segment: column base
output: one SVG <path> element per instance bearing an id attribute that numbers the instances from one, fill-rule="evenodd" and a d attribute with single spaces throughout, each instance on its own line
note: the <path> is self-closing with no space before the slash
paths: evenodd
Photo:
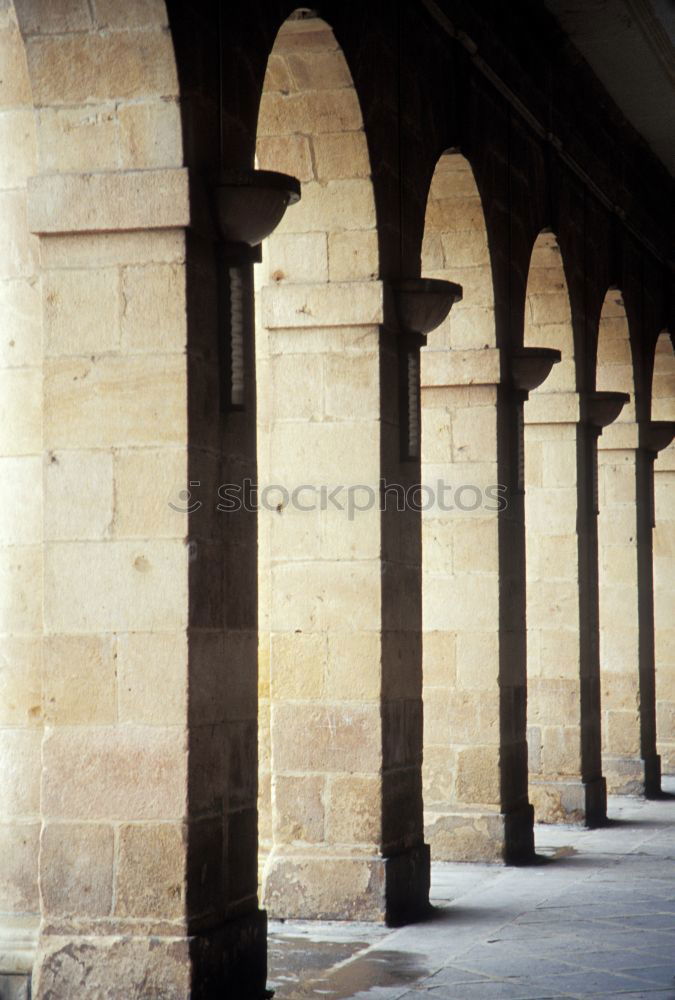
<path id="1" fill-rule="evenodd" d="M 257 911 L 195 936 L 146 936 L 117 935 L 76 937 L 46 934 L 41 937 L 35 967 L 34 1000 L 72 1000 L 76 997 L 105 996 L 106 1000 L 145 1000 L 152 995 L 167 1000 L 220 1000 L 224 996 L 237 1000 L 264 1000 L 266 985 L 266 913 Z"/>
<path id="2" fill-rule="evenodd" d="M 534 814 L 532 807 L 529 803 L 507 814 L 484 809 L 459 809 L 425 812 L 425 839 L 430 843 L 432 859 L 443 861 L 463 861 L 497 863 L 526 862 L 534 858 L 534 836 L 533 832 Z"/>
<path id="3" fill-rule="evenodd" d="M 607 813 L 607 791 L 604 777 L 585 781 L 578 779 L 539 779 L 530 781 L 529 794 L 534 806 L 536 822 L 544 823 L 584 823 L 589 826 L 598 826 L 606 823 Z"/>
<path id="4" fill-rule="evenodd" d="M 328 853 L 324 850 L 303 854 L 289 853 L 276 847 L 268 858 L 265 871 L 263 897 L 266 910 L 274 918 L 369 921 L 382 922 L 395 926 L 421 919 L 429 912 L 430 856 L 428 845 L 424 844 L 387 858 L 358 855 L 342 856 Z"/>
<path id="5" fill-rule="evenodd" d="M 638 757 L 603 756 L 603 772 L 606 778 L 609 794 L 626 795 L 634 795 L 650 797 L 658 797 L 661 793 L 661 758 L 657 753 L 644 758 Z"/>

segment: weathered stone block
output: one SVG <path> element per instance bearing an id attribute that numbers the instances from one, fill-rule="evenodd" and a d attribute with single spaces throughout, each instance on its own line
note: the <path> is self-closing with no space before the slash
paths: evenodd
<path id="1" fill-rule="evenodd" d="M 67 636 L 50 635 L 44 638 L 44 712 L 45 722 L 50 725 L 97 725 L 115 724 L 117 718 L 116 670 L 113 654 L 113 641 L 111 637 L 71 635 Z"/>
<path id="2" fill-rule="evenodd" d="M 119 860 L 116 874 L 115 913 L 120 916 L 141 917 L 152 916 L 167 920 L 179 918 L 183 912 L 185 903 L 185 874 L 186 854 L 185 835 L 182 826 L 174 824 L 139 824 L 122 826 L 120 833 Z"/>
<path id="3" fill-rule="evenodd" d="M 119 138 L 122 164 L 129 169 L 146 169 L 156 167 L 182 167 L 182 138 L 179 105 L 172 101 L 154 102 L 149 103 L 121 105 L 118 112 L 120 134 Z M 159 10 L 161 4 L 157 3 L 155 7 Z"/>
<path id="4" fill-rule="evenodd" d="M 0 766 L 6 778 L 0 786 L 0 815 L 6 820 L 12 817 L 27 819 L 38 815 L 40 810 L 39 780 L 41 732 L 35 728 L 0 730 Z"/>
<path id="5" fill-rule="evenodd" d="M 185 286 L 185 269 L 178 265 L 166 264 L 156 264 L 140 267 L 124 268 L 122 280 L 121 340 L 123 351 L 130 353 L 142 352 L 183 353 L 187 344 L 187 328 Z"/>
<path id="6" fill-rule="evenodd" d="M 179 355 L 149 356 L 137 355 L 126 357 L 105 356 L 94 359 L 52 359 L 46 364 L 45 381 L 45 444 L 53 448 L 99 448 L 112 446 L 184 443 L 186 421 L 186 360 Z"/>
<path id="7" fill-rule="evenodd" d="M 120 172 L 46 174 L 30 178 L 28 185 L 28 227 L 30 232 L 41 234 L 177 228 L 187 226 L 190 220 L 187 170 L 177 168 Z M 20 201 L 16 208 L 18 222 L 22 222 Z"/>
<path id="8" fill-rule="evenodd" d="M 0 823 L 0 855 L 3 861 L 0 871 L 0 905 L 5 913 L 35 913 L 39 912 L 38 873 L 38 862 L 40 834 L 40 819 L 31 822 L 14 820 Z"/>
<path id="9" fill-rule="evenodd" d="M 51 355 L 91 355 L 116 350 L 120 343 L 119 319 L 121 308 L 118 272 L 112 269 L 94 270 L 71 270 L 48 273 L 45 277 L 43 287 L 45 306 L 44 320 L 45 326 L 46 354 Z"/>
<path id="10" fill-rule="evenodd" d="M 39 544 L 42 539 L 42 530 L 41 461 L 38 457 L 26 456 L 0 457 L 0 510 L 2 514 L 0 521 L 0 544 L 11 545 L 26 545 Z"/>
<path id="11" fill-rule="evenodd" d="M 68 103 L 72 104 L 92 100 L 109 100 L 113 94 L 119 99 L 161 95 L 174 96 L 177 91 L 176 67 L 169 34 L 161 30 L 147 30 L 141 38 L 133 31 L 52 37 L 34 36 L 28 39 L 26 49 L 34 100 L 37 105 Z"/>
<path id="12" fill-rule="evenodd" d="M 75 543 L 57 542 L 49 544 L 45 556 L 45 583 L 44 618 L 46 630 L 58 633 L 128 630 L 175 630 L 187 625 L 188 602 L 187 587 L 187 546 L 179 539 L 141 542 L 87 542 Z"/>
<path id="13" fill-rule="evenodd" d="M 325 815 L 326 801 L 324 777 L 296 776 L 275 775 L 273 779 L 273 795 L 274 807 L 273 816 L 275 836 L 278 842 L 286 844 L 309 843 L 317 843 L 325 840 Z"/>
<path id="14" fill-rule="evenodd" d="M 382 839 L 382 780 L 379 776 L 365 777 L 351 775 L 347 777 L 332 777 L 329 784 L 326 820 L 327 840 L 333 844 L 351 844 L 368 845 L 375 850 Z"/>
<path id="15" fill-rule="evenodd" d="M 352 231 L 347 233 L 331 232 L 328 236 L 328 259 L 330 282 L 343 282 L 377 278 L 379 271 L 379 252 L 377 231 L 373 230 Z"/>
<path id="16" fill-rule="evenodd" d="M 381 759 L 378 705 L 309 705 L 297 704 L 273 704 L 272 709 L 272 741 L 274 758 L 278 772 L 293 772 L 304 771 L 312 773 L 350 771 L 377 772 Z"/>
<path id="17" fill-rule="evenodd" d="M 42 858 L 40 883 L 44 912 L 50 916 L 103 917 L 111 913 L 113 893 L 113 869 L 114 835 L 112 826 L 99 824 L 47 823 L 42 831 L 41 844 Z"/>
<path id="18" fill-rule="evenodd" d="M 61 727 L 46 733 L 43 747 L 42 806 L 44 817 L 70 817 L 83 820 L 153 820 L 182 818 L 186 807 L 186 749 L 182 730 L 167 727 L 127 726 L 123 728 L 105 727 Z"/>
<path id="19" fill-rule="evenodd" d="M 100 539 L 109 535 L 113 519 L 113 454 L 100 451 L 59 451 L 49 453 L 45 459 L 44 474 L 44 536 L 46 540 L 79 539 Z"/>

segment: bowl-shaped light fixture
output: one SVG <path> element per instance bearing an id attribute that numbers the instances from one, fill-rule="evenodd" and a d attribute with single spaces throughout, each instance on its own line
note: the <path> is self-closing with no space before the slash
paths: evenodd
<path id="1" fill-rule="evenodd" d="M 561 352 L 551 348 L 525 347 L 514 351 L 511 357 L 511 377 L 514 385 L 519 391 L 528 392 L 536 388 L 543 383 L 548 376 L 554 364 L 561 361 Z"/>
<path id="2" fill-rule="evenodd" d="M 595 391 L 587 394 L 585 398 L 585 414 L 587 421 L 597 428 L 604 428 L 615 421 L 626 403 L 630 402 L 630 395 L 625 393 L 605 391 Z"/>
<path id="3" fill-rule="evenodd" d="M 640 425 L 640 445 L 647 450 L 656 453 L 666 448 L 671 442 L 675 436 L 675 421 L 649 421 Z"/>
<path id="4" fill-rule="evenodd" d="M 414 278 L 392 282 L 391 288 L 397 321 L 404 332 L 426 335 L 437 328 L 446 318 L 455 302 L 460 301 L 462 297 L 462 286 L 442 279 Z"/>
<path id="5" fill-rule="evenodd" d="M 219 174 L 215 187 L 215 202 L 216 218 L 221 239 L 226 243 L 256 246 L 272 233 L 279 224 L 288 206 L 297 202 L 301 196 L 300 182 L 292 176 L 269 170 L 224 170 Z"/>

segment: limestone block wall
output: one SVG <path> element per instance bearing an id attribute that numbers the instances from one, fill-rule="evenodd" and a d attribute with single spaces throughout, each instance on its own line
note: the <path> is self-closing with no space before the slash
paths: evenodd
<path id="1" fill-rule="evenodd" d="M 223 521 L 212 517 L 223 458 L 249 468 L 252 439 L 241 426 L 221 431 L 217 373 L 217 298 L 212 243 L 186 231 L 191 213 L 179 118 L 176 67 L 164 4 L 16 4 L 21 36 L 9 4 L 2 14 L 2 123 L 18 152 L 2 166 L 2 311 L 2 432 L 3 492 L 2 691 L 4 771 L 2 910 L 42 913 L 33 987 L 35 996 L 67 997 L 104 991 L 108 996 L 140 996 L 149 981 L 166 996 L 185 997 L 196 965 L 202 982 L 224 982 L 209 943 L 220 934 L 219 952 L 243 948 L 254 979 L 264 978 L 255 882 L 255 566 L 247 581 L 236 545 L 255 558 L 254 536 L 240 525 L 225 538 Z M 204 499 L 193 508 L 184 488 L 200 476 Z M 35 956 L 10 954 L 2 946 L 2 971 Z M 238 565 L 237 589 L 222 567 Z M 65 951 L 80 958 L 71 965 L 62 961 Z M 188 946 L 186 930 L 203 936 Z"/>
<path id="2" fill-rule="evenodd" d="M 37 138 L 25 52 L 12 4 L 0 10 L 0 141 L 4 152 L 0 160 L 0 774 L 0 949 L 5 967 L 29 968 L 33 955 L 8 954 L 10 938 L 19 936 L 29 949 L 39 914 L 38 863 L 40 824 L 40 783 L 43 710 L 42 687 L 43 494 L 42 479 L 42 371 L 43 347 L 38 242 L 26 229 L 27 179 L 36 172 Z"/>

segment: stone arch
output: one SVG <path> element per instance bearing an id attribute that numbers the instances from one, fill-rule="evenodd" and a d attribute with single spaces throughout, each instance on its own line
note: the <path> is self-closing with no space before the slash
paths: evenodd
<path id="1" fill-rule="evenodd" d="M 543 230 L 537 237 L 532 249 L 527 286 L 524 331 L 524 346 L 550 347 L 560 350 L 562 357 L 536 392 L 547 393 L 574 392 L 576 388 L 575 357 L 571 306 L 561 251 L 556 235 L 548 230 Z"/>
<path id="2" fill-rule="evenodd" d="M 675 556 L 675 443 L 671 442 L 669 446 L 658 454 L 654 463 L 654 524 L 653 547 L 655 654 L 656 668 L 656 730 L 658 751 L 661 757 L 661 767 L 664 774 L 675 774 L 675 660 L 673 656 L 673 622 L 675 618 L 673 584 L 673 560 Z M 655 349 L 651 401 L 651 416 L 653 420 L 675 420 L 675 357 L 672 336 L 664 330 L 658 337 Z"/>
<path id="3" fill-rule="evenodd" d="M 65 4 L 42 4 L 27 0 L 14 0 L 19 27 L 23 36 L 39 136 L 38 173 L 135 170 L 182 165 L 182 138 L 178 104 L 178 86 L 172 40 L 164 0 L 125 0 L 121 3 L 105 0 L 93 4 L 80 0 Z"/>
<path id="4" fill-rule="evenodd" d="M 583 653 L 578 602 L 580 566 L 577 531 L 580 498 L 578 478 L 579 446 L 579 414 L 571 307 L 561 252 L 555 234 L 545 230 L 539 234 L 532 249 L 525 301 L 524 346 L 555 348 L 562 356 L 542 385 L 531 393 L 524 409 L 527 606 L 528 736 L 530 795 L 539 822 L 562 822 L 584 818 L 586 809 L 581 782 L 581 745 L 588 737 L 581 707 L 581 661 Z"/>
<path id="5" fill-rule="evenodd" d="M 636 419 L 634 369 L 629 326 L 622 293 L 618 288 L 610 288 L 606 293 L 599 320 L 596 361 L 596 390 L 624 392 L 630 394 L 630 400 L 622 409 L 614 425 L 623 424 L 634 424 Z"/>
<path id="6" fill-rule="evenodd" d="M 318 17 L 291 16 L 280 28 L 269 58 L 258 118 L 257 159 L 260 167 L 278 170 L 296 176 L 302 183 L 302 200 L 293 212 L 288 212 L 268 242 L 266 258 L 269 262 L 269 281 L 293 284 L 368 280 L 379 276 L 379 268 L 375 210 L 368 148 L 359 101 L 347 62 L 329 25 Z"/>
<path id="7" fill-rule="evenodd" d="M 482 201 L 469 160 L 459 152 L 448 151 L 438 159 L 428 192 L 421 260 L 422 276 L 455 281 L 463 286 L 464 294 L 462 301 L 454 305 L 447 319 L 429 336 L 428 345 L 431 349 L 443 347 L 455 350 L 476 350 L 496 345 L 491 259 Z"/>

